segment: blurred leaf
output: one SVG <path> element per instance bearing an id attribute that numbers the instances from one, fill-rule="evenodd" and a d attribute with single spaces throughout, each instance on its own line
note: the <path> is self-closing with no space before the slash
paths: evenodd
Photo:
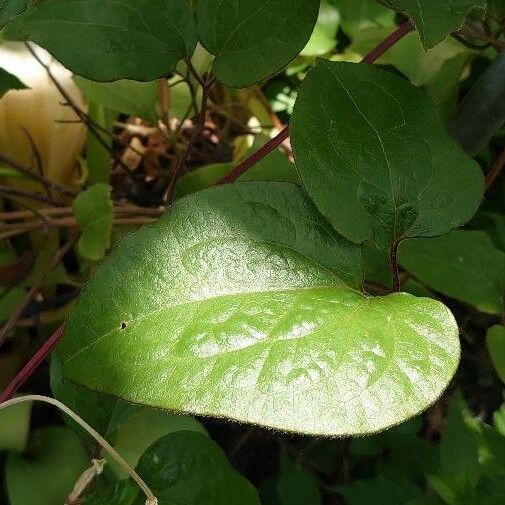
<path id="1" fill-rule="evenodd" d="M 5 34 L 6 38 L 18 40 L 31 40 L 46 49 L 74 73 L 96 81 L 113 81 L 121 79 L 133 79 L 147 81 L 166 75 L 173 69 L 179 60 L 192 55 L 197 41 L 193 15 L 187 0 L 86 0 L 47 0 L 36 4 L 9 24 Z"/>
<path id="2" fill-rule="evenodd" d="M 310 473 L 299 465 L 290 460 L 285 451 L 281 451 L 281 473 L 277 481 L 276 488 L 276 494 L 279 501 L 279 505 L 321 505 L 321 495 L 318 483 L 315 477 Z"/>
<path id="3" fill-rule="evenodd" d="M 487 348 L 497 373 L 501 379 L 505 384 L 505 327 L 500 325 L 496 325 L 489 329 L 486 336 Z"/>
<path id="4" fill-rule="evenodd" d="M 208 51 L 216 56 L 213 68 L 215 74 L 220 81 L 230 86 L 239 88 L 248 86 L 263 80 L 279 71 L 298 55 L 309 40 L 317 19 L 320 4 L 319 0 L 278 0 L 274 2 L 266 2 L 262 0 L 226 0 L 219 2 L 212 0 L 199 0 L 196 8 L 198 27 L 201 43 Z"/>
<path id="5" fill-rule="evenodd" d="M 431 48 L 443 40 L 453 31 L 460 27 L 463 23 L 468 13 L 475 7 L 485 8 L 488 0 L 378 0 L 393 8 L 407 14 L 414 20 L 417 29 L 421 35 L 424 47 L 427 49 Z"/>
<path id="6" fill-rule="evenodd" d="M 440 445 L 440 459 L 441 469 L 444 474 L 455 478 L 454 482 L 456 486 L 461 486 L 461 492 L 473 489 L 479 477 L 479 456 L 477 436 L 475 429 L 471 427 L 470 416 L 467 406 L 461 394 L 457 392 L 453 397 L 450 404 Z"/>
<path id="7" fill-rule="evenodd" d="M 192 431 L 206 435 L 207 433 L 204 427 L 193 417 L 142 407 L 137 407 L 137 411 L 132 414 L 117 426 L 117 429 L 113 431 L 114 448 L 118 451 L 131 467 L 135 467 L 144 451 L 156 441 L 165 435 L 180 431 Z M 109 463 L 109 467 L 121 478 L 126 478 L 128 474 L 111 458 L 104 454 Z"/>
<path id="8" fill-rule="evenodd" d="M 484 182 L 481 168 L 450 140 L 434 106 L 421 91 L 401 78 L 374 66 L 320 60 L 301 85 L 291 122 L 291 138 L 296 164 L 306 189 L 318 208 L 339 233 L 355 243 L 371 242 L 387 250 L 393 242 L 407 237 L 434 236 L 446 233 L 469 220 L 477 210 L 483 196 Z"/>
<path id="9" fill-rule="evenodd" d="M 92 132 L 88 130 L 87 135 L 86 158 L 86 163 L 88 174 L 88 181 L 90 185 L 101 183 L 108 183 L 110 178 L 111 166 L 111 156 L 109 151 L 103 146 Z M 101 105 L 92 101 L 88 101 L 88 114 L 91 120 L 106 131 L 112 132 L 112 123 L 111 112 Z M 112 148 L 112 136 L 108 135 L 104 132 L 97 129 L 97 133 L 106 145 Z"/>
<path id="10" fill-rule="evenodd" d="M 349 484 L 341 485 L 335 488 L 335 491 L 344 496 L 348 505 L 392 504 L 397 505 L 407 505 L 408 501 L 420 496 L 421 492 L 420 488 L 412 482 L 402 479 L 380 476 L 367 479 L 359 479 Z"/>
<path id="11" fill-rule="evenodd" d="M 383 6 L 379 5 L 375 0 L 329 0 L 333 5 L 338 8 L 341 18 L 341 26 L 352 39 L 362 30 L 371 27 L 381 27 L 386 28 L 391 32 L 394 27 L 394 13 Z"/>
<path id="12" fill-rule="evenodd" d="M 107 471 L 97 478 L 90 493 L 86 494 L 84 505 L 134 505 L 141 492 L 137 484 L 130 480 L 118 480 L 114 478 Z M 142 503 L 138 505 L 144 505 Z M 160 503 L 159 505 L 164 505 Z"/>
<path id="13" fill-rule="evenodd" d="M 15 76 L 11 74 L 4 69 L 0 68 L 0 100 L 4 94 L 11 90 L 17 90 L 26 89 L 26 86 Z"/>
<path id="14" fill-rule="evenodd" d="M 460 230 L 456 230 L 445 236 L 433 238 L 408 240 L 402 243 L 400 250 L 400 263 L 405 269 L 431 288 L 448 296 L 472 305 L 482 312 L 493 314 L 501 314 L 503 309 L 503 298 L 505 294 L 505 253 L 495 248 L 490 239 L 484 232 Z"/>
<path id="15" fill-rule="evenodd" d="M 202 434 L 189 431 L 180 431 L 165 436 L 150 446 L 142 456 L 136 469 L 140 476 L 145 480 L 159 500 L 160 505 L 170 505 L 177 503 L 188 505 L 260 505 L 259 498 L 255 489 L 247 480 L 236 472 L 230 464 L 221 448 L 209 438 Z"/>
<path id="16" fill-rule="evenodd" d="M 493 417 L 494 425 L 498 432 L 504 437 L 505 437 L 505 404 L 503 404 L 500 408 L 500 409 L 494 412 Z"/>
<path id="17" fill-rule="evenodd" d="M 23 452 L 26 447 L 29 435 L 32 404 L 31 402 L 25 402 L 10 407 L 0 412 L 0 452 L 4 451 Z"/>
<path id="18" fill-rule="evenodd" d="M 99 183 L 92 186 L 77 197 L 73 202 L 73 209 L 74 215 L 82 231 L 78 244 L 79 253 L 86 258 L 93 260 L 97 260 L 102 259 L 110 245 L 110 239 L 114 216 L 111 195 L 112 188 L 107 184 Z"/>
<path id="19" fill-rule="evenodd" d="M 157 121 L 158 115 L 156 108 L 158 101 L 158 85 L 156 81 L 144 82 L 138 82 L 130 80 L 122 80 L 106 83 L 95 82 L 79 76 L 74 76 L 74 79 L 79 87 L 86 97 L 96 103 L 116 112 L 138 117 L 152 121 Z"/>
<path id="20" fill-rule="evenodd" d="M 336 37 L 339 25 L 340 18 L 339 11 L 327 0 L 322 0 L 320 7 L 318 19 L 314 28 L 312 35 L 307 44 L 300 54 L 303 56 L 321 56 L 333 50 L 336 45 Z"/>
<path id="21" fill-rule="evenodd" d="M 5 468 L 5 479 L 10 505 L 55 505 L 63 504 L 78 478 L 89 465 L 89 458 L 78 436 L 72 431 L 67 428 L 55 426 L 36 429 L 31 435 L 28 451 L 25 455 L 11 454 L 7 457 Z"/>

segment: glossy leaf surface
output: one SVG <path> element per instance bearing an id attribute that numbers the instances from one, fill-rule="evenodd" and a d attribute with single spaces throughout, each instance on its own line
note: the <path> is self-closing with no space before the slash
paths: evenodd
<path id="1" fill-rule="evenodd" d="M 446 236 L 427 239 L 406 240 L 400 247 L 400 261 L 403 267 L 419 280 L 438 292 L 472 305 L 482 312 L 500 315 L 503 310 L 503 298 L 505 294 L 505 253 L 495 248 L 488 235 L 484 232 L 459 230 L 453 232 Z"/>
<path id="2" fill-rule="evenodd" d="M 23 12 L 30 4 L 30 0 L 0 0 L 0 29 L 10 21 Z"/>
<path id="3" fill-rule="evenodd" d="M 144 478 L 158 498 L 161 504 L 180 503 L 186 505 L 260 505 L 259 498 L 255 489 L 248 481 L 234 470 L 221 448 L 209 438 L 204 435 L 189 431 L 181 431 L 162 437 L 150 447 L 142 456 L 135 470 Z"/>
<path id="4" fill-rule="evenodd" d="M 169 73 L 182 58 L 190 57 L 196 45 L 196 30 L 192 13 L 187 0 L 47 0 L 38 3 L 8 26 L 7 37 L 20 40 L 29 39 L 44 47 L 73 72 L 96 81 L 113 81 L 121 79 L 131 79 L 149 81 Z"/>
<path id="5" fill-rule="evenodd" d="M 59 350 L 66 376 L 93 389 L 114 394 L 129 400 L 174 410 L 225 417 L 287 430 L 332 435 L 378 431 L 407 418 L 426 408 L 444 388 L 458 364 L 459 348 L 456 323 L 448 310 L 437 301 L 400 294 L 370 300 L 341 282 L 356 280 L 357 249 L 336 235 L 295 185 L 249 182 L 208 190 L 178 201 L 164 218 L 123 240 L 89 283 L 67 323 L 65 336 Z M 109 306 L 104 309 L 103 300 L 109 300 Z"/>
<path id="6" fill-rule="evenodd" d="M 459 28 L 463 23 L 468 13 L 475 7 L 485 8 L 488 0 L 378 0 L 399 11 L 408 14 L 414 21 L 417 29 L 420 33 L 425 48 L 431 48 L 444 39 L 453 31 Z"/>
<path id="7" fill-rule="evenodd" d="M 370 65 L 320 61 L 302 83 L 292 118 L 292 142 L 296 163 L 307 191 L 320 210 L 330 221 L 339 233 L 356 243 L 370 241 L 385 249 L 392 241 L 405 237 L 441 235 L 468 221 L 476 211 L 483 195 L 483 178 L 481 169 L 447 135 L 434 106 L 421 91 L 399 77 Z"/>
<path id="8" fill-rule="evenodd" d="M 213 70 L 217 78 L 226 84 L 235 87 L 245 87 L 265 79 L 283 68 L 300 53 L 310 38 L 318 16 L 320 0 L 278 0 L 274 2 L 267 0 L 199 0 L 197 8 L 197 18 L 200 40 L 207 50 L 216 56 Z"/>

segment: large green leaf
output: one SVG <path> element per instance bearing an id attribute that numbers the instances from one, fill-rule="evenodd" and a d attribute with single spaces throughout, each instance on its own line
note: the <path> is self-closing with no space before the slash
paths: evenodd
<path id="1" fill-rule="evenodd" d="M 56 426 L 51 426 L 38 429 L 32 433 L 29 450 L 26 455 L 20 455 L 13 453 L 8 456 L 5 467 L 5 482 L 10 505 L 50 505 L 63 504 L 72 490 L 74 485 L 81 474 L 89 465 L 90 460 L 78 436 L 67 428 Z"/>
<path id="2" fill-rule="evenodd" d="M 38 3 L 21 16 L 12 21 L 5 31 L 8 38 L 32 40 L 46 49 L 75 73 L 96 81 L 113 81 L 121 79 L 132 79 L 146 81 L 153 80 L 169 73 L 181 59 L 191 56 L 197 40 L 193 15 L 187 0 L 48 0 Z"/>
<path id="3" fill-rule="evenodd" d="M 317 19 L 320 0 L 277 0 L 273 2 L 268 0 L 199 0 L 197 8 L 197 18 L 199 34 L 202 43 L 209 52 L 215 55 L 214 72 L 219 80 L 228 85 L 235 87 L 245 87 L 265 79 L 283 68 L 300 53 L 309 40 Z"/>
<path id="4" fill-rule="evenodd" d="M 453 31 L 459 28 L 463 23 L 468 13 L 475 7 L 485 8 L 488 0 L 380 0 L 379 1 L 399 11 L 406 13 L 414 20 L 416 27 L 420 34 L 425 48 L 431 48 L 443 40 Z"/>
<path id="5" fill-rule="evenodd" d="M 428 286 L 448 296 L 472 305 L 482 312 L 500 315 L 503 310 L 503 300 L 505 293 L 505 253 L 495 248 L 488 235 L 484 232 L 474 231 L 457 230 L 443 237 L 409 240 L 402 243 L 400 250 L 400 261 L 403 267 Z"/>
<path id="6" fill-rule="evenodd" d="M 190 431 L 180 431 L 162 437 L 156 442 L 143 454 L 136 469 L 140 476 L 144 478 L 160 501 L 160 505 L 182 504 L 187 505 L 260 505 L 259 498 L 255 489 L 248 481 L 234 470 L 221 448 L 207 436 Z"/>
<path id="7" fill-rule="evenodd" d="M 384 249 L 393 241 L 408 237 L 441 235 L 466 222 L 475 212 L 482 198 L 484 181 L 480 167 L 464 153 L 447 135 L 434 106 L 421 91 L 399 77 L 373 66 L 320 60 L 304 81 L 299 92 L 292 119 L 292 143 L 296 162 L 304 184 L 315 203 L 340 234 L 357 243 L 372 241 Z"/>
<path id="8" fill-rule="evenodd" d="M 179 411 L 224 417 L 294 431 L 331 435 L 372 432 L 386 428 L 421 411 L 436 399 L 454 373 L 459 357 L 458 329 L 450 311 L 437 301 L 400 294 L 370 300 L 341 281 L 357 283 L 358 249 L 335 234 L 297 187 L 288 184 L 251 182 L 210 189 L 179 200 L 162 219 L 125 238 L 90 280 L 69 320 L 59 351 L 66 376 L 93 389 L 118 395 L 131 401 Z"/>

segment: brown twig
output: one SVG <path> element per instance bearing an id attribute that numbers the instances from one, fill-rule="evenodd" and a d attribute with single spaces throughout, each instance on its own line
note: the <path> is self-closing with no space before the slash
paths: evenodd
<path id="1" fill-rule="evenodd" d="M 58 192 L 74 197 L 77 195 L 77 192 L 63 185 L 53 182 L 23 166 L 8 156 L 4 154 L 0 153 L 0 162 L 12 168 L 18 172 L 21 173 L 31 179 L 41 183 L 44 187 L 49 188 L 54 192 Z"/>
<path id="2" fill-rule="evenodd" d="M 57 266 L 63 259 L 68 252 L 73 248 L 79 237 L 79 233 L 73 233 L 70 238 L 57 252 L 50 262 L 47 268 L 39 276 L 32 285 L 30 289 L 26 294 L 20 304 L 19 304 L 11 315 L 9 319 L 0 330 L 0 347 L 3 345 L 9 334 L 14 328 L 17 322 L 21 317 L 24 311 L 32 299 L 40 289 L 45 279 Z"/>
<path id="3" fill-rule="evenodd" d="M 118 165 L 129 173 L 129 169 L 123 162 L 114 152 L 114 151 L 103 138 L 96 126 L 89 116 L 77 106 L 68 93 L 54 76 L 51 71 L 48 65 L 43 62 L 32 48 L 29 42 L 24 43 L 32 55 L 46 71 L 51 81 L 58 90 L 66 102 L 72 109 L 77 116 L 85 125 L 98 142 L 111 156 Z"/>
<path id="4" fill-rule="evenodd" d="M 25 198 L 43 203 L 57 206 L 60 205 L 58 201 L 48 196 L 30 192 L 23 190 L 2 185 L 0 185 L 0 193 L 7 197 L 18 197 Z"/>
<path id="5" fill-rule="evenodd" d="M 401 291 L 401 283 L 399 270 L 398 253 L 399 246 L 401 242 L 401 239 L 397 239 L 392 242 L 390 250 L 390 261 L 391 271 L 393 283 L 393 291 L 397 292 Z"/>
<path id="6" fill-rule="evenodd" d="M 499 176 L 501 173 L 505 165 L 505 147 L 493 164 L 491 168 L 487 173 L 485 177 L 485 185 L 487 191 Z"/>
<path id="7" fill-rule="evenodd" d="M 235 181 L 243 174 L 253 166 L 282 144 L 290 136 L 289 127 L 288 125 L 276 136 L 240 164 L 233 168 L 231 172 L 219 180 L 217 184 L 219 185 L 231 183 Z M 414 29 L 414 25 L 410 20 L 403 24 L 373 50 L 362 59 L 361 63 L 371 64 L 375 61 L 390 48 Z"/>
<path id="8" fill-rule="evenodd" d="M 171 205 L 173 198 L 176 184 L 186 163 L 194 148 L 196 142 L 203 132 L 205 127 L 205 123 L 210 90 L 215 81 L 215 77 L 209 77 L 205 82 L 203 86 L 202 101 L 199 117 L 193 134 L 187 146 L 180 156 L 173 170 L 169 184 L 163 196 L 163 202 L 167 205 Z"/>

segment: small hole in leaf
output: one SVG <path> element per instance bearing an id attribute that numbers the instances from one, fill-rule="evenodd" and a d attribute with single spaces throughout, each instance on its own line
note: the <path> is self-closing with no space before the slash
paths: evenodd
<path id="1" fill-rule="evenodd" d="M 122 322 L 121 325 L 121 330 L 122 330 L 126 329 L 127 325 L 127 324 L 126 322 Z"/>

